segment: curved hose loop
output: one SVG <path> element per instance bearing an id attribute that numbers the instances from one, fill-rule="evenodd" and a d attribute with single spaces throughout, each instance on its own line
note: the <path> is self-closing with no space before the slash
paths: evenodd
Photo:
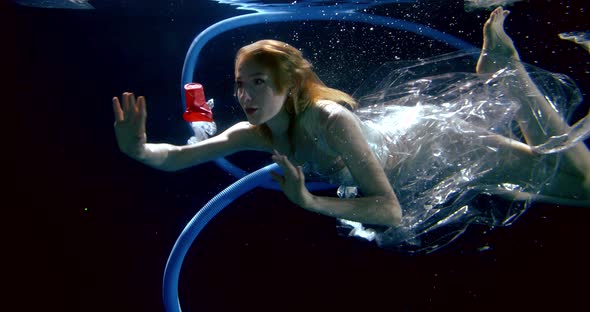
<path id="1" fill-rule="evenodd" d="M 191 245 L 201 231 L 210 220 L 229 204 L 239 197 L 262 183 L 270 183 L 270 171 L 280 171 L 278 165 L 272 164 L 251 173 L 235 182 L 210 200 L 190 221 L 180 235 L 172 249 L 171 253 L 168 259 L 164 273 L 163 288 L 163 298 L 166 311 L 171 312 L 180 312 L 181 310 L 178 295 L 178 284 L 180 272 L 183 260 Z"/>
<path id="2" fill-rule="evenodd" d="M 270 175 L 271 171 L 281 172 L 280 168 L 277 164 L 273 163 L 249 174 L 235 182 L 210 200 L 189 222 L 180 235 L 172 249 L 165 268 L 163 284 L 163 298 L 166 311 L 171 312 L 181 312 L 178 296 L 178 284 L 181 267 L 185 256 L 193 242 L 201 231 L 212 218 L 228 205 L 236 199 L 247 192 L 260 185 L 264 184 L 268 185 L 274 183 Z M 333 185 L 322 183 L 307 183 L 316 189 L 334 188 Z M 280 189 L 276 185 L 272 188 Z"/>
<path id="3" fill-rule="evenodd" d="M 476 48 L 469 43 L 424 25 L 386 17 L 378 16 L 351 11 L 327 11 L 312 9 L 306 10 L 299 10 L 295 12 L 276 12 L 248 14 L 227 19 L 210 26 L 198 35 L 192 43 L 187 54 L 183 68 L 181 82 L 181 91 L 183 86 L 193 80 L 193 73 L 200 52 L 205 44 L 214 37 L 222 33 L 236 28 L 260 23 L 281 22 L 319 20 L 339 20 L 347 22 L 359 22 L 383 26 L 412 32 L 444 42 L 458 49 L 471 50 Z M 270 189 L 279 189 L 270 177 L 270 171 L 280 171 L 278 165 L 274 164 L 269 165 L 249 174 L 225 159 L 216 159 L 215 163 L 232 175 L 239 179 L 208 202 L 191 220 L 180 235 L 173 247 L 165 268 L 163 286 L 163 298 L 166 311 L 177 312 L 181 311 L 178 295 L 178 281 L 183 260 L 193 241 L 209 221 L 230 203 L 243 194 L 258 186 Z M 305 183 L 309 190 L 316 190 L 333 188 L 333 185 L 322 183 Z M 181 103 L 185 103 L 184 92 L 181 92 Z"/>
<path id="4" fill-rule="evenodd" d="M 193 81 L 193 74 L 200 52 L 207 42 L 216 36 L 227 31 L 240 27 L 264 23 L 320 20 L 327 21 L 358 22 L 376 25 L 408 31 L 440 41 L 461 50 L 472 50 L 477 48 L 462 40 L 424 25 L 388 17 L 378 16 L 352 11 L 328 11 L 311 8 L 298 10 L 297 12 L 264 12 L 247 14 L 223 20 L 209 27 L 200 33 L 192 42 L 186 55 L 181 78 L 181 90 L 185 84 Z M 236 178 L 243 178 L 248 173 L 224 159 L 216 159 L 215 163 Z M 277 189 L 275 184 L 264 182 L 261 187 L 272 189 Z M 181 103 L 185 103 L 185 95 L 182 90 L 181 95 Z M 309 190 L 314 190 L 312 185 L 308 185 Z"/>

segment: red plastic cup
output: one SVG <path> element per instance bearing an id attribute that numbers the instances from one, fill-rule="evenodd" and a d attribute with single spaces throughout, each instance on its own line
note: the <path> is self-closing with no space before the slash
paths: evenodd
<path id="1" fill-rule="evenodd" d="M 213 118 L 211 109 L 206 102 L 204 92 L 203 86 L 198 83 L 189 83 L 184 85 L 185 92 L 186 110 L 183 114 L 183 119 L 188 122 L 204 121 L 211 122 L 213 121 Z"/>

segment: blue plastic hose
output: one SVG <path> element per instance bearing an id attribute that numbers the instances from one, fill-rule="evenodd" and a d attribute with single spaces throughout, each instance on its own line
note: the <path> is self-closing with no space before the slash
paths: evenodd
<path id="1" fill-rule="evenodd" d="M 240 27 L 262 23 L 319 20 L 339 20 L 345 22 L 358 22 L 384 26 L 408 31 L 444 42 L 460 50 L 470 50 L 476 48 L 464 41 L 424 25 L 392 18 L 377 16 L 351 11 L 329 11 L 313 9 L 302 9 L 295 12 L 272 12 L 248 14 L 227 19 L 210 26 L 198 35 L 192 43 L 186 56 L 181 79 L 181 91 L 185 84 L 193 81 L 193 73 L 201 50 L 209 40 L 222 33 Z M 239 179 L 208 202 L 191 220 L 180 235 L 173 247 L 165 268 L 163 286 L 163 298 L 166 311 L 171 312 L 181 312 L 178 294 L 178 281 L 183 260 L 192 243 L 200 232 L 211 219 L 230 203 L 243 194 L 258 186 L 271 189 L 279 189 L 277 184 L 270 179 L 270 171 L 274 170 L 279 171 L 279 167 L 274 163 L 249 174 L 221 157 L 214 162 L 229 173 Z M 317 190 L 335 187 L 324 183 L 305 183 L 309 190 Z M 184 92 L 180 92 L 182 99 L 181 103 L 185 103 Z"/>
<path id="2" fill-rule="evenodd" d="M 255 171 L 235 182 L 210 200 L 190 221 L 180 235 L 173 247 L 167 262 L 164 274 L 163 291 L 163 298 L 166 311 L 181 311 L 178 295 L 178 284 L 180 272 L 183 260 L 191 245 L 201 231 L 210 220 L 229 204 L 242 195 L 257 186 L 271 180 L 270 171 L 275 171 L 280 172 L 278 165 L 272 164 Z"/>
<path id="3" fill-rule="evenodd" d="M 358 22 L 376 25 L 408 31 L 434 39 L 445 43 L 460 50 L 468 50 L 477 49 L 473 45 L 455 37 L 421 24 L 387 17 L 373 15 L 352 11 L 335 11 L 321 10 L 317 8 L 302 8 L 294 12 L 262 12 L 243 15 L 226 19 L 215 24 L 202 31 L 192 42 L 186 55 L 182 73 L 180 90 L 182 99 L 181 103 L 185 103 L 184 85 L 193 81 L 193 72 L 196 67 L 198 58 L 202 49 L 208 41 L 224 32 L 241 27 L 263 23 L 304 21 L 317 20 L 351 22 Z M 237 178 L 243 177 L 248 173 L 224 159 L 220 159 L 213 161 L 220 167 Z M 269 182 L 259 186 L 276 190 L 276 185 Z"/>

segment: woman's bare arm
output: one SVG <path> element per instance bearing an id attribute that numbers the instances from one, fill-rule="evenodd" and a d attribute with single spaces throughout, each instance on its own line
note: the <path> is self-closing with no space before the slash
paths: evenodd
<path id="1" fill-rule="evenodd" d="M 144 148 L 137 160 L 156 169 L 167 171 L 175 171 L 190 167 L 223 157 L 244 150 L 252 150 L 253 144 L 248 144 L 252 139 L 253 130 L 251 125 L 247 122 L 240 122 L 231 127 L 220 134 L 192 145 L 177 146 L 163 143 L 159 144 L 149 143 L 144 144 Z"/>
<path id="2" fill-rule="evenodd" d="M 168 144 L 159 144 L 147 143 L 145 124 L 147 115 L 146 110 L 145 98 L 140 96 L 136 99 L 132 93 L 124 93 L 122 99 L 122 106 L 117 97 L 113 98 L 113 108 L 115 116 L 115 132 L 119 149 L 128 156 L 156 169 L 167 171 L 174 171 L 196 165 L 228 155 L 245 149 L 255 149 L 260 143 L 260 138 L 249 123 L 245 122 L 238 123 L 216 136 L 192 145 L 179 146 Z"/>
<path id="3" fill-rule="evenodd" d="M 341 198 L 318 196 L 310 193 L 305 187 L 304 176 L 301 167 L 294 167 L 285 156 L 276 154 L 272 157 L 282 169 L 284 175 L 273 174 L 274 180 L 278 182 L 289 199 L 308 210 L 337 218 L 341 218 L 368 224 L 377 224 L 391 226 L 400 225 L 402 213 L 399 203 L 383 170 L 364 138 L 357 122 L 352 113 L 348 112 L 331 115 L 328 120 L 327 131 L 326 135 L 329 146 L 341 155 L 346 165 L 365 196 L 363 197 L 346 199 Z"/>

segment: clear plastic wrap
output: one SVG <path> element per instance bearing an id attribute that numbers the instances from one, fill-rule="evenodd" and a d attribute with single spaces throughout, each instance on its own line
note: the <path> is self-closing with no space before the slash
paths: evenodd
<path id="1" fill-rule="evenodd" d="M 191 127 L 193 131 L 193 135 L 187 140 L 187 144 L 194 144 L 204 140 L 216 134 L 217 130 L 217 126 L 215 121 L 194 121 L 190 123 Z M 208 99 L 207 104 L 212 110 L 214 106 L 214 99 Z"/>
<path id="2" fill-rule="evenodd" d="M 462 234 L 470 224 L 480 224 L 492 227 L 510 225 L 530 206 L 530 196 L 518 201 L 503 195 L 519 191 L 523 194 L 537 194 L 545 184 L 550 182 L 557 168 L 557 161 L 549 161 L 555 151 L 566 148 L 588 136 L 588 120 L 583 120 L 570 132 L 551 137 L 551 148 L 547 149 L 525 168 L 520 168 L 518 176 L 503 173 L 518 152 L 513 149 L 502 147 L 498 138 L 509 138 L 524 142 L 515 118 L 522 102 L 514 99 L 515 74 L 513 70 L 503 69 L 492 75 L 479 75 L 474 73 L 478 52 L 456 52 L 410 64 L 386 64 L 367 80 L 354 95 L 359 99 L 360 106 L 355 113 L 363 122 L 365 136 L 383 166 L 403 209 L 404 216 L 401 226 L 387 229 L 343 222 L 343 226 L 352 226 L 350 235 L 374 238 L 378 245 L 411 253 L 430 252 L 448 244 Z M 582 98 L 576 84 L 567 77 L 524 64 L 530 76 L 555 110 L 567 120 Z M 338 192 L 341 197 L 355 196 L 355 191 Z M 354 186 L 354 181 L 347 181 L 341 188 Z"/>
<path id="3" fill-rule="evenodd" d="M 590 52 L 590 32 L 575 31 L 573 32 L 567 32 L 561 33 L 558 35 L 560 39 L 562 39 L 570 41 L 580 45 L 581 46 L 586 50 Z"/>

